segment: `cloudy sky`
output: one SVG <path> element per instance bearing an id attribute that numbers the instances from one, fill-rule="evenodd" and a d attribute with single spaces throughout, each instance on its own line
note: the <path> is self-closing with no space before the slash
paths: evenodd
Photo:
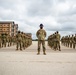
<path id="1" fill-rule="evenodd" d="M 75 34 L 76 30 L 76 0 L 0 0 L 0 21 L 13 21 L 19 25 L 19 30 L 29 33 L 32 33 L 33 36 L 32 36 L 34 40 L 36 37 L 36 32 L 39 28 L 39 24 L 42 23 L 44 24 L 44 29 L 45 29 L 47 33 L 47 37 L 51 34 L 52 34 L 56 31 L 58 30 L 60 33 L 62 37 L 64 35 Z"/>

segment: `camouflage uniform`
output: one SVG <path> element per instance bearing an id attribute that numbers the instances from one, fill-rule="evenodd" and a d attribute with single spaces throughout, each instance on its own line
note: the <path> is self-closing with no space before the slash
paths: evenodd
<path id="1" fill-rule="evenodd" d="M 7 38 L 6 34 L 2 34 L 2 47 L 6 47 Z"/>
<path id="2" fill-rule="evenodd" d="M 53 43 L 53 49 L 56 50 L 57 48 L 57 43 L 56 32 L 53 36 L 53 41 L 54 45 Z"/>
<path id="3" fill-rule="evenodd" d="M 0 49 L 2 45 L 2 37 L 0 33 Z"/>
<path id="4" fill-rule="evenodd" d="M 57 46 L 56 44 L 57 50 L 58 48 L 60 52 L 61 51 L 60 44 L 60 37 L 61 37 L 59 33 L 58 32 L 57 30 L 56 37 L 56 42 Z"/>
<path id="5" fill-rule="evenodd" d="M 68 37 L 68 48 L 70 44 L 70 34 Z"/>
<path id="6" fill-rule="evenodd" d="M 42 43 L 43 51 L 44 56 L 46 53 L 45 52 L 46 48 L 45 47 L 45 43 L 46 31 L 43 29 L 39 29 L 36 34 L 36 35 L 38 39 L 38 54 L 40 54 L 40 48 Z"/>
<path id="7" fill-rule="evenodd" d="M 12 46 L 13 39 L 11 35 L 10 38 L 10 46 Z"/>
<path id="8" fill-rule="evenodd" d="M 12 41 L 13 45 L 17 44 L 16 43 L 16 36 L 13 36 Z"/>
<path id="9" fill-rule="evenodd" d="M 12 46 L 12 38 L 9 34 L 7 37 L 8 48 L 10 46 Z"/>
<path id="10" fill-rule="evenodd" d="M 16 36 L 16 42 L 17 44 L 16 49 L 17 51 L 20 47 L 20 50 L 22 50 L 22 36 L 19 30 L 18 33 Z"/>
<path id="11" fill-rule="evenodd" d="M 72 37 L 70 37 L 70 48 L 72 48 Z"/>
<path id="12" fill-rule="evenodd" d="M 72 34 L 72 43 L 73 49 L 75 49 L 75 45 L 74 36 Z"/>
<path id="13" fill-rule="evenodd" d="M 53 41 L 54 35 L 50 35 L 48 38 L 48 46 L 53 49 L 54 49 L 54 39 Z"/>
<path id="14" fill-rule="evenodd" d="M 64 35 L 61 39 L 61 44 L 64 45 Z"/>
<path id="15" fill-rule="evenodd" d="M 74 40 L 75 43 L 74 43 L 76 47 L 76 35 L 75 33 Z M 75 50 L 75 47 L 74 48 Z"/>
<path id="16" fill-rule="evenodd" d="M 22 40 L 22 48 L 25 49 L 25 44 L 24 46 L 25 42 L 24 44 L 25 40 L 24 42 L 25 37 L 24 39 L 24 34 L 25 33 L 21 32 Z"/>
<path id="17" fill-rule="evenodd" d="M 25 46 L 27 49 L 28 45 L 28 36 L 26 34 L 25 39 Z"/>

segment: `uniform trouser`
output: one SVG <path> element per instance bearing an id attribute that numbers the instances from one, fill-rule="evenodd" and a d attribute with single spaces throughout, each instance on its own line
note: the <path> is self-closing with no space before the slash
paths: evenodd
<path id="1" fill-rule="evenodd" d="M 10 41 L 6 41 L 8 42 L 8 46 L 10 46 Z"/>
<path id="2" fill-rule="evenodd" d="M 73 49 L 75 49 L 75 45 L 76 45 L 74 42 L 73 44 Z"/>
<path id="3" fill-rule="evenodd" d="M 1 47 L 1 41 L 0 43 L 0 49 Z"/>
<path id="4" fill-rule="evenodd" d="M 57 41 L 54 41 L 54 46 L 53 46 L 56 51 L 57 48 Z"/>
<path id="5" fill-rule="evenodd" d="M 12 41 L 10 41 L 10 47 L 12 45 Z"/>
<path id="6" fill-rule="evenodd" d="M 59 49 L 60 51 L 60 42 L 59 41 L 55 41 L 54 47 L 55 51 L 57 49 L 58 50 Z"/>
<path id="7" fill-rule="evenodd" d="M 69 41 L 68 43 L 68 48 L 69 46 Z"/>
<path id="8" fill-rule="evenodd" d="M 25 46 L 27 49 L 28 45 L 28 40 L 25 40 Z"/>
<path id="9" fill-rule="evenodd" d="M 38 40 L 38 52 L 40 52 L 41 45 L 42 43 L 43 51 L 44 53 L 46 49 L 45 46 L 45 40 Z"/>
<path id="10" fill-rule="evenodd" d="M 57 41 L 57 49 L 61 50 L 59 49 L 61 49 L 60 45 L 60 41 Z"/>
<path id="11" fill-rule="evenodd" d="M 15 41 L 13 41 L 13 45 L 15 45 Z"/>
<path id="12" fill-rule="evenodd" d="M 6 47 L 6 41 L 4 40 L 2 40 L 2 48 L 3 46 Z"/>
<path id="13" fill-rule="evenodd" d="M 66 47 L 68 47 L 68 43 L 66 41 Z"/>
<path id="14" fill-rule="evenodd" d="M 22 46 L 25 50 L 25 41 L 22 42 Z"/>
<path id="15" fill-rule="evenodd" d="M 17 42 L 17 44 L 16 48 L 18 49 L 18 48 L 22 49 L 22 42 Z"/>
<path id="16" fill-rule="evenodd" d="M 72 43 L 70 43 L 70 48 L 72 48 Z"/>

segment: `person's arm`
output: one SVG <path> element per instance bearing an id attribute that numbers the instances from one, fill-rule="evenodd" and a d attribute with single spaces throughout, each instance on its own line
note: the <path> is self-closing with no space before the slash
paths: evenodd
<path id="1" fill-rule="evenodd" d="M 59 34 L 60 35 L 60 39 L 61 39 L 61 35 Z"/>
<path id="2" fill-rule="evenodd" d="M 46 36 L 46 30 L 45 32 L 45 38 Z"/>

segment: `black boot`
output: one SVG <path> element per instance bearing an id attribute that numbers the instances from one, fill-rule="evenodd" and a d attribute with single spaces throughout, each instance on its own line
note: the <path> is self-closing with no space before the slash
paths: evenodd
<path id="1" fill-rule="evenodd" d="M 39 49 L 37 55 L 41 54 L 40 53 L 40 50 Z"/>
<path id="2" fill-rule="evenodd" d="M 60 45 L 59 47 L 59 51 L 61 51 Z"/>
<path id="3" fill-rule="evenodd" d="M 46 55 L 45 50 L 43 50 L 43 54 Z"/>

